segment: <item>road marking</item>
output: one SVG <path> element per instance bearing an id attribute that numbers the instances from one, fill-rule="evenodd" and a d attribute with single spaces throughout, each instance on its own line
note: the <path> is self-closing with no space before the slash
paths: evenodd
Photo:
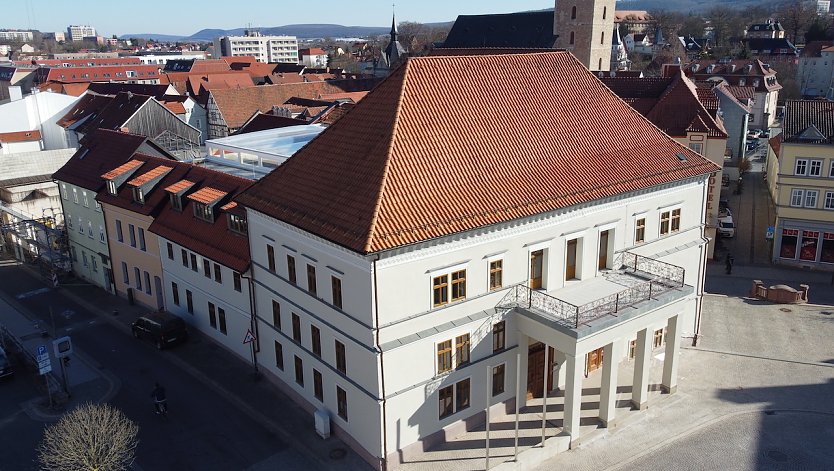
<path id="1" fill-rule="evenodd" d="M 24 299 L 51 291 L 51 288 L 47 287 L 37 289 L 15 295 L 16 299 Z"/>

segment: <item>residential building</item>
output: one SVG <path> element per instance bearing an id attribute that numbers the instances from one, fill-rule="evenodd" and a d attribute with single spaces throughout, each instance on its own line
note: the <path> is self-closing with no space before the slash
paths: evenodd
<path id="1" fill-rule="evenodd" d="M 69 249 L 72 260 L 72 269 L 76 276 L 113 293 L 115 280 L 110 255 L 107 228 L 101 206 L 96 199 L 97 194 L 104 189 L 105 183 L 100 176 L 123 165 L 137 152 L 172 159 L 163 149 L 144 136 L 103 129 L 97 129 L 84 139 L 80 148 L 52 177 L 60 188 L 61 200 L 58 207 L 66 222 Z M 122 231 L 128 230 L 123 226 Z"/>
<path id="2" fill-rule="evenodd" d="M 299 50 L 300 63 L 308 67 L 319 68 L 327 67 L 328 63 L 328 56 L 326 52 L 320 48 L 304 48 Z"/>
<path id="3" fill-rule="evenodd" d="M 81 41 L 89 37 L 95 37 L 97 36 L 95 28 L 91 26 L 87 25 L 70 25 L 67 29 L 67 33 L 66 38 L 70 41 Z"/>
<path id="4" fill-rule="evenodd" d="M 33 31 L 6 30 L 0 30 L 0 41 L 5 42 L 21 42 L 19 43 L 29 42 L 33 41 Z"/>
<path id="5" fill-rule="evenodd" d="M 745 149 L 748 131 L 749 117 L 752 112 L 753 96 L 752 89 L 749 98 L 740 98 L 733 94 L 729 87 L 724 84 L 714 85 L 710 83 L 713 91 L 719 100 L 719 106 L 722 114 L 724 127 L 727 133 L 727 153 L 725 157 L 725 165 L 738 166 L 745 155 Z M 706 82 L 699 82 L 699 87 Z"/>
<path id="6" fill-rule="evenodd" d="M 753 24 L 748 27 L 745 34 L 745 38 L 749 39 L 754 38 L 764 38 L 768 39 L 781 38 L 785 38 L 785 31 L 779 21 L 775 21 L 769 18 L 765 23 Z"/>
<path id="7" fill-rule="evenodd" d="M 0 155 L 4 155 L 25 152 L 37 152 L 42 150 L 42 143 L 40 131 L 35 130 L 24 131 L 0 133 Z"/>
<path id="8" fill-rule="evenodd" d="M 580 408 L 584 373 L 604 366 L 599 417 L 606 426 L 614 423 L 617 363 L 628 358 L 627 345 L 634 345 L 635 365 L 631 399 L 636 408 L 645 408 L 653 335 L 666 329 L 662 388 L 673 393 L 676 388 L 681 336 L 698 336 L 697 315 L 706 261 L 704 230 L 709 177 L 720 167 L 667 136 L 613 94 L 573 56 L 563 51 L 528 54 L 436 56 L 409 58 L 338 121 L 235 199 L 246 208 L 261 370 L 308 411 L 320 410 L 330 416 L 332 430 L 376 467 L 394 466 L 400 459 L 482 422 L 485 407 L 498 416 L 546 390 L 542 372 L 549 345 L 554 387 L 564 390 L 565 412 L 554 414 L 575 447 L 580 440 Z M 451 104 L 467 109 L 466 123 L 439 118 Z M 521 396 L 515 398 L 516 356 L 520 355 Z M 519 120 L 536 102 L 537 120 Z"/>
<path id="9" fill-rule="evenodd" d="M 797 73 L 801 95 L 808 98 L 819 97 L 825 97 L 829 99 L 834 99 L 834 90 L 832 90 L 832 81 L 834 81 L 834 41 L 812 41 L 806 44 L 800 55 Z"/>
<path id="10" fill-rule="evenodd" d="M 834 121 L 830 118 L 834 110 L 834 102 L 827 100 L 788 100 L 785 105 L 785 113 L 782 132 L 770 140 L 767 167 L 768 185 L 776 212 L 772 259 L 776 263 L 815 269 L 834 270 L 834 139 Z"/>
<path id="11" fill-rule="evenodd" d="M 759 59 L 767 63 L 778 62 L 788 62 L 795 63 L 799 54 L 798 48 L 787 38 L 781 37 L 779 38 L 747 38 L 742 41 L 750 51 L 750 57 Z"/>
<path id="12" fill-rule="evenodd" d="M 817 0 L 816 2 L 817 10 L 817 14 L 822 16 L 826 16 L 829 14 L 830 8 L 830 1 L 828 0 Z"/>
<path id="13" fill-rule="evenodd" d="M 64 42 L 66 40 L 66 36 L 65 32 L 44 32 L 43 35 L 44 39 L 50 39 L 60 43 L 60 42 Z"/>
<path id="14" fill-rule="evenodd" d="M 620 35 L 619 28 L 615 27 L 612 34 L 611 56 L 610 61 L 611 61 L 609 70 L 613 71 L 628 70 L 630 66 L 630 62 L 628 58 L 628 53 Z"/>
<path id="15" fill-rule="evenodd" d="M 30 67 L 21 67 L 11 64 L 0 66 L 0 101 L 11 99 L 10 90 L 11 87 L 20 87 L 21 95 L 30 94 L 34 80 L 34 75 L 35 69 Z"/>
<path id="16" fill-rule="evenodd" d="M 36 93 L 23 96 L 19 87 L 9 87 L 11 100 L 0 105 L 0 133 L 33 133 L 37 131 L 41 139 L 40 149 L 51 150 L 75 147 L 75 143 L 70 141 L 65 131 L 58 123 L 61 117 L 76 104 L 79 98 L 55 93 Z"/>
<path id="17" fill-rule="evenodd" d="M 85 67 L 43 66 L 38 68 L 35 73 L 35 83 L 40 84 L 50 82 L 71 83 L 124 81 L 129 83 L 152 84 L 160 83 L 159 67 L 152 65 L 140 65 L 92 66 Z"/>
<path id="18" fill-rule="evenodd" d="M 615 10 L 614 22 L 618 25 L 624 25 L 628 34 L 644 34 L 652 32 L 657 28 L 657 23 L 646 10 Z"/>
<path id="19" fill-rule="evenodd" d="M 649 35 L 642 33 L 630 33 L 623 38 L 623 43 L 628 53 L 638 53 L 646 55 L 652 55 L 654 51 L 653 45 L 649 39 Z"/>
<path id="20" fill-rule="evenodd" d="M 747 87 L 754 87 L 754 103 L 751 117 L 750 126 L 760 128 L 767 128 L 774 125 L 778 95 L 782 87 L 777 80 L 777 72 L 768 65 L 757 59 L 749 60 L 733 60 L 729 59 L 713 60 L 694 60 L 683 68 L 686 74 L 697 81 L 716 80 L 724 80 L 729 86 Z"/>
<path id="21" fill-rule="evenodd" d="M 246 30 L 243 36 L 225 36 L 214 39 L 215 50 L 222 56 L 254 56 L 258 62 L 270 63 L 279 62 L 299 63 L 297 38 L 293 36 L 265 36 L 257 31 Z"/>

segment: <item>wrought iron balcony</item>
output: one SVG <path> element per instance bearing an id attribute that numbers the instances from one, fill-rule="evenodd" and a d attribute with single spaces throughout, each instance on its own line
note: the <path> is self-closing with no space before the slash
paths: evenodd
<path id="1" fill-rule="evenodd" d="M 577 328 L 581 325 L 608 315 L 616 315 L 620 310 L 650 299 L 670 290 L 684 286 L 685 270 L 681 267 L 631 253 L 626 252 L 617 255 L 614 264 L 615 268 L 604 273 L 602 277 L 606 283 L 606 289 L 601 289 L 602 296 L 587 302 L 570 302 L 540 290 L 531 289 L 525 283 L 512 286 L 497 307 L 508 309 L 519 307 L 535 310 L 544 313 L 566 327 Z M 589 293 L 596 292 L 595 288 L 582 282 L 582 287 L 587 289 L 583 297 L 587 298 Z M 560 294 L 564 290 L 557 290 L 556 295 Z"/>

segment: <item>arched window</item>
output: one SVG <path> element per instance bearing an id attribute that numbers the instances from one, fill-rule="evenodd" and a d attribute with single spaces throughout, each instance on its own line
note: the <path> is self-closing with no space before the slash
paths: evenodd
<path id="1" fill-rule="evenodd" d="M 574 44 L 575 40 L 574 32 L 572 30 L 570 33 L 570 37 L 569 44 L 572 45 Z"/>
<path id="2" fill-rule="evenodd" d="M 602 19 L 605 20 L 607 15 L 607 7 L 605 7 L 604 6 L 603 11 Z"/>
<path id="3" fill-rule="evenodd" d="M 577 15 L 577 10 L 576 6 L 573 6 L 571 12 L 571 19 L 574 20 L 576 19 Z"/>

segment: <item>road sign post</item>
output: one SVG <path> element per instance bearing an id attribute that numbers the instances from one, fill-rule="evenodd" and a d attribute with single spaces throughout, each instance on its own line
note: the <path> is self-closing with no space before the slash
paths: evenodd
<path id="1" fill-rule="evenodd" d="M 48 394 L 50 408 L 53 408 L 53 402 L 49 380 L 48 373 L 51 372 L 51 360 L 50 360 L 46 345 L 39 345 L 37 349 L 37 354 L 36 358 L 38 363 L 39 373 L 40 375 L 44 376 L 46 389 Z"/>

